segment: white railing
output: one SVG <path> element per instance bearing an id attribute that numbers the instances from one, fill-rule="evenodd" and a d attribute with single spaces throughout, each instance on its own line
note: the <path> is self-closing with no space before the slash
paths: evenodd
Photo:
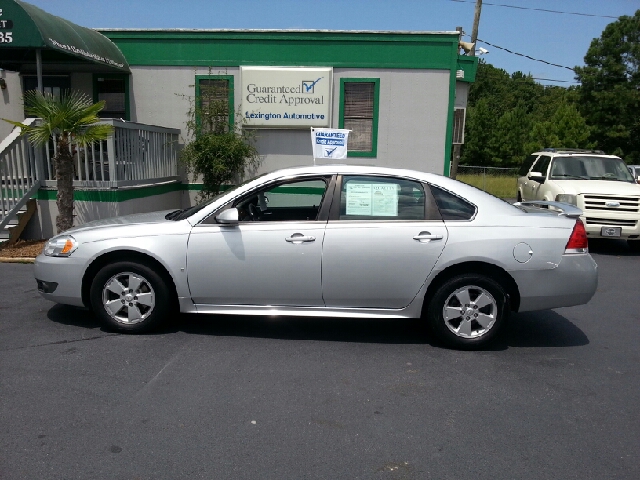
<path id="1" fill-rule="evenodd" d="M 176 180 L 178 176 L 177 157 L 180 130 L 112 119 L 104 119 L 98 123 L 112 125 L 115 133 L 106 140 L 79 147 L 74 154 L 74 186 L 84 187 L 113 188 Z M 45 152 L 45 186 L 55 186 L 55 167 L 51 160 L 56 152 L 56 140 L 54 136 Z"/>
<path id="2" fill-rule="evenodd" d="M 16 217 L 19 211 L 36 192 L 40 186 L 43 173 L 41 169 L 42 163 L 41 157 L 24 136 L 20 136 L 20 128 L 15 128 L 8 137 L 0 143 L 0 231 Z M 36 119 L 28 119 L 23 123 L 31 125 Z"/>
<path id="3" fill-rule="evenodd" d="M 73 151 L 74 161 L 74 186 L 88 188 L 115 188 L 164 183 L 170 181 L 178 181 L 178 143 L 180 130 L 113 119 L 103 119 L 98 123 L 114 125 L 114 133 L 106 140 L 82 146 Z M 8 137 L 0 143 L 0 230 L 10 223 L 20 210 L 41 186 L 56 187 L 55 166 L 52 160 L 56 152 L 56 140 L 55 135 L 45 147 L 35 148 L 28 142 L 27 136 L 20 136 L 21 128 L 15 128 Z M 39 120 L 30 118 L 22 123 L 30 125 Z"/>

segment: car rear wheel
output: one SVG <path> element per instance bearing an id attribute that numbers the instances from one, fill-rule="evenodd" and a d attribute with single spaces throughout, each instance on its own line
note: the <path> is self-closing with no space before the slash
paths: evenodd
<path id="1" fill-rule="evenodd" d="M 166 318 L 171 308 L 171 293 L 162 277 L 151 268 L 140 263 L 124 261 L 105 266 L 98 272 L 92 284 L 90 293 L 91 303 L 93 309 L 105 326 L 114 330 L 134 333 L 146 331 L 156 326 Z"/>
<path id="2" fill-rule="evenodd" d="M 458 349 L 476 349 L 484 346 L 494 339 L 505 321 L 507 315 L 506 302 L 507 296 L 504 289 L 499 283 L 488 277 L 476 274 L 464 274 L 451 278 L 439 287 L 431 299 L 427 307 L 427 320 L 435 333 L 445 343 Z"/>

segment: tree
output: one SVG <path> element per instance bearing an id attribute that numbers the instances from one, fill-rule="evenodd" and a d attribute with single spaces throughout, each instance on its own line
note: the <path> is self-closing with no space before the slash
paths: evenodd
<path id="1" fill-rule="evenodd" d="M 99 120 L 98 114 L 105 106 L 104 100 L 94 104 L 84 93 L 73 91 L 65 92 L 59 97 L 33 90 L 24 93 L 25 114 L 41 119 L 35 125 L 26 125 L 20 122 L 5 120 L 21 128 L 21 134 L 27 134 L 32 145 L 40 147 L 47 145 L 53 134 L 56 139 L 56 153 L 53 158 L 57 188 L 56 201 L 59 213 L 56 218 L 56 227 L 58 234 L 73 227 L 73 156 L 78 147 L 108 138 L 114 129 L 111 125 L 97 124 Z"/>
<path id="2" fill-rule="evenodd" d="M 461 161 L 463 165 L 485 165 L 507 167 L 517 166 L 531 153 L 546 147 L 593 148 L 594 143 L 590 138 L 591 129 L 577 107 L 580 99 L 577 87 L 564 88 L 555 86 L 544 86 L 535 82 L 531 76 L 518 72 L 510 74 L 480 60 L 475 83 L 470 87 L 464 147 Z"/>
<path id="3" fill-rule="evenodd" d="M 623 16 L 608 25 L 600 37 L 593 40 L 584 58 L 585 67 L 576 67 L 576 77 L 582 84 L 580 91 L 581 99 L 580 105 L 583 115 L 594 128 L 592 138 L 597 142 L 597 146 L 607 152 L 622 155 L 631 163 L 640 163 L 640 70 L 640 9 L 632 16 Z"/>
<path id="4" fill-rule="evenodd" d="M 529 115 L 527 115 L 525 103 L 521 102 L 514 108 L 506 112 L 499 118 L 495 129 L 495 133 L 490 140 L 489 145 L 494 154 L 492 165 L 500 167 L 512 167 L 519 166 L 528 153 L 524 147 L 529 137 L 531 125 L 531 120 Z"/>
<path id="5" fill-rule="evenodd" d="M 479 166 L 488 166 L 492 165 L 493 155 L 492 151 L 487 140 L 493 137 L 493 132 L 495 128 L 495 114 L 490 110 L 489 101 L 485 98 L 481 98 L 472 106 L 468 107 L 467 112 L 464 152 L 461 163 Z"/>
<path id="6" fill-rule="evenodd" d="M 181 161 L 186 165 L 188 172 L 192 174 L 194 180 L 201 178 L 204 185 L 198 197 L 203 200 L 218 194 L 223 185 L 240 180 L 245 174 L 248 168 L 257 167 L 259 160 L 257 149 L 252 143 L 251 133 L 242 128 L 242 123 L 238 118 L 233 122 L 228 98 L 227 83 L 217 80 L 209 80 L 207 84 L 200 84 L 200 95 L 190 98 L 190 108 L 188 112 L 187 132 L 191 139 L 185 146 L 180 154 Z"/>

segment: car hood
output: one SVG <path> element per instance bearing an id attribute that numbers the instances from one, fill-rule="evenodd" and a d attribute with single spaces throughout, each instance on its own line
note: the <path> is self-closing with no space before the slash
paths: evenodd
<path id="1" fill-rule="evenodd" d="M 566 194 L 574 194 L 578 195 L 583 194 L 612 195 L 622 196 L 627 195 L 640 195 L 640 185 L 621 181 L 597 180 L 562 180 L 556 183 Z"/>
<path id="2" fill-rule="evenodd" d="M 148 225 L 172 222 L 164 217 L 168 214 L 176 209 L 161 211 L 115 217 L 92 221 L 65 231 L 64 234 L 75 234 L 83 232 L 102 230 L 109 228 L 120 227 L 128 227 L 136 225 Z"/>

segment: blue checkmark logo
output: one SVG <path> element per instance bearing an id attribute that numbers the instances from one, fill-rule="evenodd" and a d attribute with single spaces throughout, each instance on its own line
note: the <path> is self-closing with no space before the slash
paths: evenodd
<path id="1" fill-rule="evenodd" d="M 337 147 L 332 148 L 334 149 L 325 149 L 325 156 L 327 157 L 331 157 L 333 153 L 334 153 L 337 148 Z"/>
<path id="2" fill-rule="evenodd" d="M 313 94 L 315 85 L 324 77 L 321 77 L 314 81 L 303 81 L 302 83 L 302 87 L 303 93 L 309 93 Z"/>

